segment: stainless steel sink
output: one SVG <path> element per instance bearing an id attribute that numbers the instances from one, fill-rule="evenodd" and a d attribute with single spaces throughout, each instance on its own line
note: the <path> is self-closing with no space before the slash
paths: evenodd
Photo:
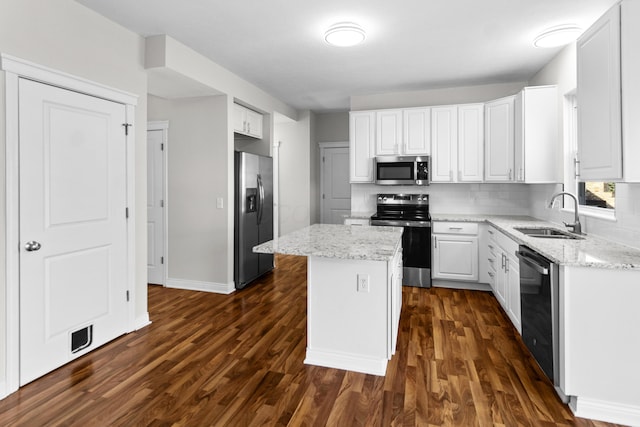
<path id="1" fill-rule="evenodd" d="M 553 228 L 549 227 L 541 227 L 537 228 L 531 227 L 515 227 L 514 229 L 530 237 L 541 238 L 559 239 L 563 239 L 580 240 L 585 238 L 566 231 Z"/>

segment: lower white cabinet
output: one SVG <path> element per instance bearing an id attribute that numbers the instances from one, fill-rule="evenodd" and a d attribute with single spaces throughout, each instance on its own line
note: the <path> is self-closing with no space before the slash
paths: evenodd
<path id="1" fill-rule="evenodd" d="M 449 280 L 477 282 L 479 277 L 478 258 L 478 223 L 433 222 L 432 269 L 432 278 Z"/>
<path id="2" fill-rule="evenodd" d="M 518 249 L 518 244 L 505 235 L 491 226 L 488 231 L 487 251 L 488 257 L 488 269 L 489 283 L 496 298 L 503 308 L 518 331 L 521 332 L 520 288 L 519 259 L 515 256 Z"/>

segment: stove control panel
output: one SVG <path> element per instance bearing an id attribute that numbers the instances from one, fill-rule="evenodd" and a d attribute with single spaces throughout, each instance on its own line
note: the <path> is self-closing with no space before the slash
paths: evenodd
<path id="1" fill-rule="evenodd" d="M 429 205 L 429 194 L 378 194 L 377 199 L 377 205 Z"/>

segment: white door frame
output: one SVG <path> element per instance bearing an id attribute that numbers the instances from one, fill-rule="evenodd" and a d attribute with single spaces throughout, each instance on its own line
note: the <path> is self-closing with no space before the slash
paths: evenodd
<path id="1" fill-rule="evenodd" d="M 324 175 L 323 160 L 326 153 L 326 149 L 335 148 L 349 148 L 349 142 L 348 141 L 344 142 L 322 142 L 318 143 L 320 150 L 320 159 L 319 157 L 320 165 L 320 192 L 319 196 L 320 198 L 321 220 L 320 218 L 321 223 L 325 223 L 325 216 L 324 211 L 325 199 L 323 198 L 324 190 Z"/>
<path id="2" fill-rule="evenodd" d="M 162 199 L 164 203 L 162 212 L 163 220 L 163 250 L 164 262 L 162 265 L 163 274 L 162 275 L 162 285 L 166 288 L 168 277 L 168 265 L 169 261 L 168 252 L 168 190 L 168 152 L 169 148 L 168 141 L 168 137 L 169 121 L 149 121 L 147 124 L 147 131 L 161 130 L 163 136 L 162 138 L 164 146 L 163 153 L 163 182 Z"/>
<path id="3" fill-rule="evenodd" d="M 6 378 L 4 382 L 0 381 L 0 399 L 19 389 L 19 337 L 20 333 L 19 320 L 19 290 L 20 286 L 19 265 L 19 148 L 18 85 L 20 77 L 120 103 L 125 105 L 127 122 L 135 126 L 135 105 L 137 105 L 137 96 L 132 94 L 11 56 L 0 53 L 0 70 L 5 71 L 6 169 L 5 195 L 6 211 L 6 299 L 5 303 L 6 321 Z M 135 149 L 135 133 L 130 131 L 126 137 L 127 151 L 127 200 L 129 216 L 127 223 L 127 285 L 130 295 L 128 318 L 129 331 L 134 329 L 136 297 L 135 290 Z"/>

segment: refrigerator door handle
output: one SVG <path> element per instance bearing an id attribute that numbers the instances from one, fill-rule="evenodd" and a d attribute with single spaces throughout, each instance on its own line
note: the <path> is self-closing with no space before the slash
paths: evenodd
<path id="1" fill-rule="evenodd" d="M 264 202 L 265 195 L 264 191 L 264 187 L 262 182 L 262 178 L 260 174 L 258 174 L 257 177 L 257 183 L 259 195 L 258 207 L 257 224 L 261 224 L 263 214 Z"/>

